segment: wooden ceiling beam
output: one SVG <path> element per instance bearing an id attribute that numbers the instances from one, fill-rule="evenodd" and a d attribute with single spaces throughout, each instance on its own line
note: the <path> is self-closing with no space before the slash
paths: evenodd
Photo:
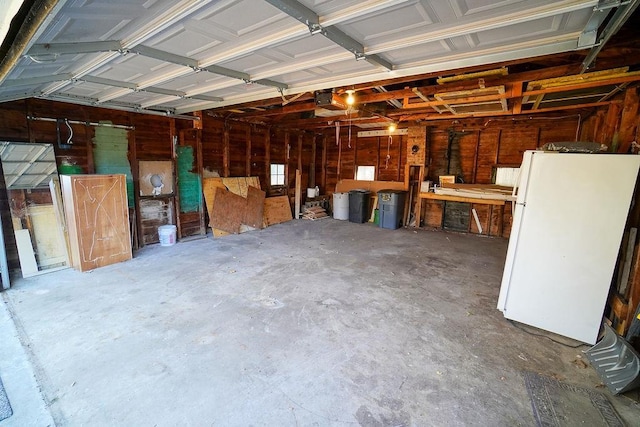
<path id="1" fill-rule="evenodd" d="M 618 103 L 621 101 L 606 101 L 604 102 L 598 102 L 568 106 L 551 107 L 534 110 L 523 110 L 519 113 L 516 113 L 512 110 L 501 112 L 488 112 L 461 114 L 452 114 L 446 113 L 442 114 L 426 113 L 413 114 L 407 115 L 397 114 L 397 121 L 402 122 L 432 120 L 451 120 L 467 118 L 481 117 L 504 116 L 535 115 L 543 113 L 560 112 L 560 111 L 582 109 L 588 110 L 594 108 L 607 106 L 614 103 Z M 393 117 L 396 117 L 396 114 L 389 114 Z"/>

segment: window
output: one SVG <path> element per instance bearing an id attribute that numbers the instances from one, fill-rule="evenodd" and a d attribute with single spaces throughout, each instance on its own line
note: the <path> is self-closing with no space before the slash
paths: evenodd
<path id="1" fill-rule="evenodd" d="M 356 180 L 374 181 L 375 179 L 375 166 L 357 166 L 356 171 Z"/>
<path id="2" fill-rule="evenodd" d="M 270 164 L 270 186 L 285 186 L 285 169 L 284 164 Z"/>

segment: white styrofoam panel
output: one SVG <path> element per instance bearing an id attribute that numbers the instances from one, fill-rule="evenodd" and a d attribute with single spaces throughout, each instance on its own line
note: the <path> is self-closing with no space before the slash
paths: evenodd
<path id="1" fill-rule="evenodd" d="M 396 37 L 395 34 L 403 34 L 409 32 L 416 34 L 434 21 L 434 18 L 430 16 L 420 3 L 410 3 L 402 7 L 396 7 L 390 10 L 380 11 L 370 15 L 366 15 L 339 25 L 337 27 L 366 46 L 369 41 L 374 40 L 383 40 L 389 37 Z M 397 24 L 402 21 L 402 25 Z"/>
<path id="2" fill-rule="evenodd" d="M 192 57 L 200 51 L 219 45 L 223 41 L 213 36 L 199 31 L 191 31 L 182 24 L 170 29 L 173 31 L 167 31 L 163 32 L 153 40 L 145 44 L 157 49 L 176 54 Z M 184 47 L 188 47 L 186 51 Z"/>
<path id="3" fill-rule="evenodd" d="M 196 73 L 194 72 L 178 78 L 164 82 L 161 87 L 169 89 L 183 91 L 188 93 L 193 91 L 196 88 L 208 85 L 220 85 L 237 84 L 238 80 L 206 72 L 202 72 Z"/>
<path id="4" fill-rule="evenodd" d="M 72 95 L 93 98 L 99 99 L 100 95 L 105 92 L 108 87 L 92 83 L 84 82 L 77 82 L 65 88 L 64 92 Z"/>
<path id="5" fill-rule="evenodd" d="M 271 47 L 260 49 L 263 51 L 272 51 L 276 54 L 280 54 L 282 59 L 287 60 L 292 60 L 310 57 L 319 57 L 333 50 L 342 49 L 322 35 L 313 35 L 307 33 L 294 39 L 276 44 Z"/>
<path id="6" fill-rule="evenodd" d="M 262 70 L 269 67 L 276 67 L 279 61 L 266 55 L 259 53 L 255 53 L 217 64 L 218 65 L 228 68 L 232 70 L 244 72 L 250 75 L 254 72 Z"/>
<path id="7" fill-rule="evenodd" d="M 360 0 L 299 0 L 299 2 L 303 4 L 320 16 L 328 15 L 334 13 L 359 5 L 366 2 Z"/>

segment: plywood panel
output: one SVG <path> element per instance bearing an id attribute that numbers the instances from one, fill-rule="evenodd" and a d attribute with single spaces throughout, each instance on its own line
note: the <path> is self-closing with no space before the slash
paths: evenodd
<path id="1" fill-rule="evenodd" d="M 265 192 L 253 186 L 249 186 L 247 194 L 245 215 L 242 223 L 253 228 L 263 228 L 263 220 L 264 202 L 266 194 Z"/>
<path id="2" fill-rule="evenodd" d="M 288 196 L 280 196 L 274 197 L 266 198 L 264 202 L 264 227 L 289 221 L 293 219 L 293 215 L 292 214 Z"/>
<path id="3" fill-rule="evenodd" d="M 139 171 L 139 182 L 140 194 L 141 196 L 164 195 L 173 194 L 173 161 L 140 161 L 138 165 Z M 162 184 L 159 188 L 155 188 L 150 179 L 155 175 L 158 175 Z"/>
<path id="4" fill-rule="evenodd" d="M 426 126 L 412 126 L 408 128 L 407 147 L 407 163 L 411 165 L 426 165 Z"/>
<path id="5" fill-rule="evenodd" d="M 444 202 L 435 200 L 425 200 L 424 219 L 424 225 L 428 227 L 440 228 L 442 225 L 443 208 Z"/>
<path id="6" fill-rule="evenodd" d="M 127 191 L 125 175 L 61 175 L 61 180 L 65 210 L 68 224 L 73 267 L 79 270 L 84 271 L 127 260 L 131 258 L 131 247 L 127 201 Z"/>
<path id="7" fill-rule="evenodd" d="M 231 233 L 236 234 L 240 232 L 240 227 L 244 218 L 246 206 L 246 199 L 223 188 L 215 188 L 215 201 L 211 213 L 211 227 L 219 229 Z"/>
<path id="8" fill-rule="evenodd" d="M 18 230 L 15 230 L 15 237 L 19 256 L 22 275 L 24 278 L 33 276 L 38 273 L 38 268 L 34 253 L 29 230 L 27 229 L 22 229 Z"/>
<path id="9" fill-rule="evenodd" d="M 56 215 L 54 205 L 36 205 L 27 207 L 35 240 L 35 246 L 39 268 L 44 269 L 54 266 L 64 265 L 67 261 L 66 245 L 59 232 L 59 227 Z"/>

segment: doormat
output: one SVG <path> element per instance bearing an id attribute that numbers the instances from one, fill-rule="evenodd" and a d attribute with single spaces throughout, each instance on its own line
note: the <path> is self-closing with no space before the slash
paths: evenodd
<path id="1" fill-rule="evenodd" d="M 525 384 L 532 406 L 534 416 L 537 426 L 546 427 L 584 425 L 595 426 L 625 427 L 625 425 L 604 393 L 598 391 L 587 389 L 564 383 L 560 381 L 531 372 L 524 372 Z"/>
<path id="2" fill-rule="evenodd" d="M 0 379 L 0 421 L 1 421 L 11 416 L 13 413 L 10 403 L 5 391 L 1 378 Z"/>

